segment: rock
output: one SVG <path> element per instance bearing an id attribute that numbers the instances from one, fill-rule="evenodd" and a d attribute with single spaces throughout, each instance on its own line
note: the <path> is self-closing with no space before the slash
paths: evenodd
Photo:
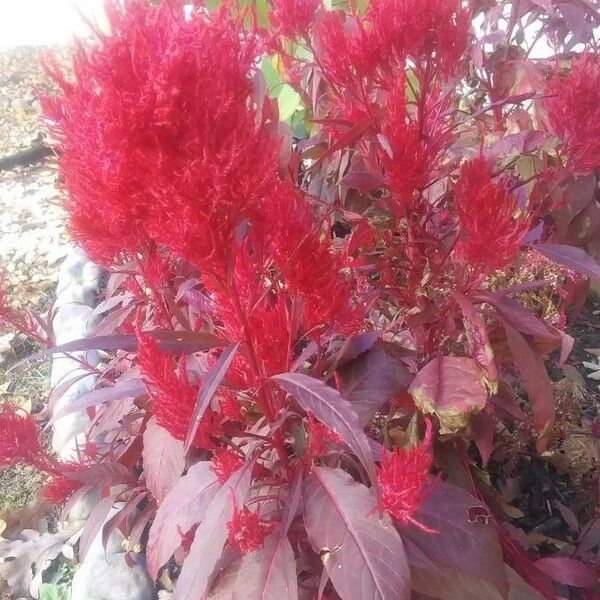
<path id="1" fill-rule="evenodd" d="M 156 600 L 157 596 L 155 588 L 151 579 L 147 572 L 143 558 L 139 555 L 134 555 L 134 562 L 131 567 L 125 562 L 125 553 L 109 554 L 105 557 L 95 557 L 85 561 L 77 570 L 73 579 L 71 593 L 71 600 Z"/>

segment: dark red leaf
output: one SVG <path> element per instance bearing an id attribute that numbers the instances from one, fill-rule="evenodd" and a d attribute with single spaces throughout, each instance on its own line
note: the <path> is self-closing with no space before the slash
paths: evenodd
<path id="1" fill-rule="evenodd" d="M 475 498 L 462 489 L 438 480 L 433 491 L 424 501 L 415 515 L 415 520 L 438 534 L 429 533 L 414 525 L 410 525 L 403 530 L 403 537 L 420 549 L 427 558 L 441 567 L 448 567 L 473 578 L 491 582 L 504 598 L 508 589 L 501 548 L 496 531 L 492 524 L 484 524 L 477 520 L 469 520 L 469 509 L 481 507 L 483 502 Z"/>
<path id="2" fill-rule="evenodd" d="M 186 454 L 189 450 L 190 446 L 196 435 L 200 423 L 206 411 L 209 406 L 213 396 L 224 377 L 232 361 L 239 346 L 239 341 L 224 349 L 221 355 L 207 375 L 205 377 L 199 390 L 190 425 L 186 438 L 184 446 Z"/>
<path id="3" fill-rule="evenodd" d="M 507 325 L 506 330 L 507 338 L 515 364 L 521 375 L 526 389 L 533 414 L 535 427 L 538 433 L 538 438 L 536 442 L 536 447 L 540 453 L 546 448 L 552 426 L 554 422 L 555 408 L 551 382 L 545 367 L 543 358 L 537 347 L 518 331 Z"/>
<path id="4" fill-rule="evenodd" d="M 353 480 L 351 476 L 342 470 L 316 466 L 307 478 L 304 489 L 304 519 L 310 542 L 314 550 L 320 554 L 325 568 L 337 592 L 343 600 L 407 600 L 411 597 L 409 570 L 403 543 L 390 518 L 385 514 L 380 517 L 376 508 L 377 501 L 371 490 Z"/>
<path id="5" fill-rule="evenodd" d="M 400 359 L 387 352 L 384 345 L 378 344 L 339 370 L 341 394 L 350 401 L 359 418 L 359 422 L 364 426 L 369 422 L 377 410 L 400 393 L 408 388 L 413 377 L 404 364 Z"/>
<path id="6" fill-rule="evenodd" d="M 595 569 L 577 560 L 565 557 L 552 556 L 539 559 L 534 562 L 535 566 L 554 580 L 562 584 L 582 588 L 592 587 L 597 583 L 598 577 Z"/>
<path id="7" fill-rule="evenodd" d="M 80 351 L 97 350 L 113 351 L 117 350 L 134 351 L 138 348 L 137 336 L 130 334 L 114 334 L 116 335 L 101 336 L 76 340 L 38 352 L 19 362 L 15 366 L 28 362 L 38 360 L 47 356 L 59 353 L 67 353 Z M 203 332 L 154 330 L 143 332 L 157 339 L 159 348 L 163 351 L 180 352 L 190 353 L 209 350 L 216 347 L 225 346 L 227 342 L 209 333 Z"/>
<path id="8" fill-rule="evenodd" d="M 350 403 L 336 390 L 326 385 L 323 381 L 298 373 L 285 373 L 272 377 L 272 380 L 294 397 L 303 409 L 311 413 L 319 420 L 340 436 L 354 453 L 363 465 L 373 484 L 377 489 L 377 479 L 375 466 L 368 440 L 359 422 L 357 414 Z"/>
<path id="9" fill-rule="evenodd" d="M 485 410 L 475 415 L 471 418 L 471 437 L 478 449 L 481 457 L 483 466 L 486 466 L 494 448 L 494 442 L 495 424 L 494 420 Z"/>
<path id="10" fill-rule="evenodd" d="M 558 244 L 543 243 L 531 246 L 537 251 L 551 260 L 566 267 L 575 272 L 596 280 L 600 280 L 600 266 L 586 251 L 581 248 Z"/>
<path id="11" fill-rule="evenodd" d="M 160 505 L 150 529 L 147 548 L 147 567 L 152 578 L 156 579 L 159 570 L 171 557 L 175 551 L 181 544 L 181 536 L 186 533 L 195 525 L 203 519 L 207 508 L 220 487 L 216 476 L 210 468 L 210 462 L 202 461 L 190 467 L 186 474 L 176 483 Z"/>
<path id="12" fill-rule="evenodd" d="M 480 302 L 487 302 L 494 306 L 502 320 L 504 322 L 525 334 L 540 338 L 546 338 L 555 339 L 556 335 L 553 331 L 520 303 L 516 300 L 508 296 L 490 292 L 479 292 L 473 297 Z"/>
<path id="13" fill-rule="evenodd" d="M 182 442 L 176 439 L 165 429 L 158 424 L 154 416 L 148 420 L 143 436 L 143 449 L 142 453 L 144 473 L 147 487 L 157 501 L 161 502 L 179 479 L 185 467 L 185 456 Z"/>

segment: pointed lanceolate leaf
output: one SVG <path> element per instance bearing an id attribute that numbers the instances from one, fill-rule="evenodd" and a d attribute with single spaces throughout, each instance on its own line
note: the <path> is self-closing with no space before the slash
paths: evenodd
<path id="1" fill-rule="evenodd" d="M 436 533 L 430 533 L 414 525 L 407 526 L 403 531 L 403 537 L 411 548 L 415 547 L 421 551 L 420 555 L 424 556 L 442 569 L 442 574 L 453 570 L 466 575 L 471 578 L 484 580 L 494 585 L 502 597 L 506 596 L 508 587 L 501 548 L 495 528 L 489 519 L 476 517 L 480 514 L 487 515 L 487 509 L 483 503 L 460 488 L 438 480 L 430 495 L 423 502 L 414 517 L 417 522 Z M 422 560 L 416 567 L 427 569 Z"/>
<path id="2" fill-rule="evenodd" d="M 223 352 L 203 381 L 198 394 L 188 433 L 185 442 L 185 452 L 187 453 L 195 436 L 203 416 L 209 406 L 213 396 L 224 377 L 232 361 L 239 346 L 239 342 L 228 346 Z"/>
<path id="3" fill-rule="evenodd" d="M 489 292 L 478 292 L 475 297 L 476 300 L 489 303 L 495 308 L 502 321 L 525 334 L 544 339 L 555 339 L 557 334 L 552 331 L 538 318 L 518 301 L 511 297 L 501 294 Z"/>
<path id="4" fill-rule="evenodd" d="M 197 529 L 188 555 L 184 563 L 173 594 L 173 600 L 202 600 L 206 597 L 213 572 L 221 556 L 228 537 L 228 530 L 227 525 L 233 514 L 234 504 L 240 504 L 246 496 L 250 485 L 251 473 L 254 461 L 249 461 L 231 476 L 227 482 L 220 488 L 207 508 L 203 519 Z"/>
<path id="5" fill-rule="evenodd" d="M 202 461 L 190 467 L 187 473 L 177 481 L 160 505 L 150 529 L 146 553 L 148 570 L 152 578 L 156 579 L 159 570 L 171 557 L 181 543 L 181 537 L 203 519 L 208 506 L 221 486 L 218 481 L 216 476 L 210 468 L 210 462 Z"/>
<path id="6" fill-rule="evenodd" d="M 591 566 L 585 564 L 578 560 L 566 557 L 556 556 L 550 556 L 539 559 L 534 562 L 535 566 L 554 580 L 564 585 L 568 585 L 581 588 L 586 588 L 594 586 L 597 582 L 597 577 L 596 570 Z"/>
<path id="7" fill-rule="evenodd" d="M 538 433 L 538 438 L 535 445 L 540 453 L 546 448 L 555 416 L 555 407 L 551 382 L 546 369 L 543 358 L 537 347 L 518 331 L 509 326 L 505 326 L 507 338 L 515 364 L 521 375 L 526 389 L 533 414 L 535 427 Z"/>
<path id="8" fill-rule="evenodd" d="M 322 381 L 301 373 L 285 373 L 272 377 L 272 380 L 294 397 L 303 409 L 311 413 L 319 420 L 340 436 L 357 457 L 364 467 L 373 485 L 377 486 L 376 470 L 368 440 L 359 422 L 358 417 L 351 404 L 336 390 L 328 386 Z"/>
<path id="9" fill-rule="evenodd" d="M 377 500 L 371 490 L 353 480 L 351 476 L 342 470 L 316 466 L 307 478 L 304 489 L 304 520 L 313 550 L 320 553 L 326 570 L 341 600 L 407 600 L 411 597 L 409 569 L 402 540 L 388 515 L 380 517 L 376 507 Z"/>
<path id="10" fill-rule="evenodd" d="M 151 417 L 146 426 L 143 436 L 143 449 L 142 453 L 144 473 L 147 487 L 157 501 L 161 502 L 179 479 L 185 467 L 185 458 L 182 441 L 176 439 L 165 429 L 158 424 L 155 417 Z"/>
<path id="11" fill-rule="evenodd" d="M 586 251 L 581 248 L 558 244 L 541 243 L 532 247 L 537 251 L 551 260 L 566 267 L 575 272 L 596 280 L 600 280 L 600 266 Z"/>

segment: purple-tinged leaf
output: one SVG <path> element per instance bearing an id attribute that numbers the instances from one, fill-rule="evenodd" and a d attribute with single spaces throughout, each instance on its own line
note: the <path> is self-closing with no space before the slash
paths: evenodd
<path id="1" fill-rule="evenodd" d="M 102 528 L 102 543 L 106 552 L 106 550 L 110 537 L 114 530 L 118 528 L 135 510 L 140 503 L 147 497 L 147 491 L 132 494 L 123 507 L 105 522 Z"/>
<path id="2" fill-rule="evenodd" d="M 565 245 L 558 244 L 542 243 L 531 247 L 536 251 L 553 261 L 568 268 L 570 270 L 596 280 L 600 280 L 600 266 L 586 251 L 581 248 Z"/>
<path id="3" fill-rule="evenodd" d="M 69 477 L 84 484 L 99 487 L 109 487 L 123 483 L 133 483 L 134 481 L 131 472 L 122 464 L 108 461 L 94 464 L 81 470 L 70 472 Z"/>
<path id="4" fill-rule="evenodd" d="M 80 537 L 79 542 L 79 559 L 82 563 L 92 543 L 101 530 L 111 509 L 114 500 L 112 496 L 107 496 L 99 501 L 92 510 L 87 520 Z"/>
<path id="5" fill-rule="evenodd" d="M 338 372 L 340 380 L 340 392 L 352 405 L 358 416 L 360 424 L 364 427 L 381 407 L 400 393 L 408 388 L 413 378 L 404 363 L 396 356 L 386 350 L 386 346 L 382 344 L 377 344 L 370 350 L 360 355 L 356 359 L 340 368 Z"/>
<path id="6" fill-rule="evenodd" d="M 384 184 L 384 178 L 380 175 L 367 172 L 357 171 L 351 171 L 342 178 L 339 183 L 349 188 L 355 189 L 364 194 L 376 189 L 381 188 Z"/>
<path id="7" fill-rule="evenodd" d="M 575 341 L 573 337 L 568 334 L 564 332 L 560 332 L 561 334 L 561 347 L 559 360 L 558 364 L 561 368 L 565 363 L 572 351 Z"/>
<path id="8" fill-rule="evenodd" d="M 518 331 L 507 325 L 505 328 L 508 342 L 516 366 L 522 377 L 526 389 L 533 414 L 534 425 L 538 433 L 536 444 L 537 452 L 541 452 L 546 448 L 555 416 L 555 407 L 551 382 L 544 364 L 543 358 L 537 347 Z"/>
<path id="9" fill-rule="evenodd" d="M 416 376 L 410 386 L 409 391 L 413 398 L 416 405 L 425 413 L 437 415 L 440 422 L 440 433 L 454 433 L 465 427 L 469 422 L 472 415 L 477 413 L 486 406 L 487 398 L 487 392 L 483 382 L 481 372 L 474 360 L 466 357 L 458 357 L 438 356 L 425 365 Z"/>
<path id="10" fill-rule="evenodd" d="M 148 420 L 143 436 L 143 448 L 142 455 L 146 486 L 158 503 L 162 502 L 165 497 L 179 479 L 185 467 L 185 457 L 183 443 L 175 438 L 165 429 L 158 424 L 154 416 Z"/>
<path id="11" fill-rule="evenodd" d="M 457 293 L 452 293 L 453 297 L 459 306 L 463 316 L 463 322 L 471 356 L 485 371 L 489 380 L 494 382 L 499 378 L 493 351 L 491 347 L 485 323 L 481 314 L 469 300 L 463 296 Z"/>
<path id="12" fill-rule="evenodd" d="M 534 563 L 536 567 L 543 572 L 559 583 L 580 588 L 586 588 L 594 586 L 597 582 L 598 578 L 595 569 L 577 560 L 565 557 L 555 556 L 538 559 Z"/>
<path id="13" fill-rule="evenodd" d="M 495 420 L 485 410 L 471 417 L 471 437 L 478 449 L 481 457 L 483 466 L 487 466 L 487 464 L 494 448 Z"/>
<path id="14" fill-rule="evenodd" d="M 116 334 L 112 335 L 84 338 L 43 350 L 21 361 L 17 365 L 36 360 L 58 353 L 68 353 L 81 351 L 96 350 L 114 351 L 116 350 L 135 351 L 138 347 L 137 337 L 132 334 Z M 189 353 L 209 350 L 216 347 L 224 346 L 227 342 L 209 333 L 199 332 L 156 330 L 143 332 L 156 339 L 159 347 L 162 351 L 181 352 Z"/>
<path id="15" fill-rule="evenodd" d="M 92 332 L 93 337 L 109 335 L 116 331 L 119 327 L 136 309 L 136 304 L 128 304 L 112 311 L 105 316 L 98 324 L 94 325 Z"/>
<path id="16" fill-rule="evenodd" d="M 227 524 L 233 515 L 234 503 L 238 505 L 245 499 L 250 485 L 251 473 L 254 462 L 249 460 L 246 464 L 233 474 L 229 479 L 217 492 L 206 510 L 204 518 L 197 529 L 188 555 L 182 567 L 173 595 L 173 600 L 204 600 L 208 591 L 211 577 L 225 546 L 228 536 Z"/>
<path id="17" fill-rule="evenodd" d="M 213 396 L 224 377 L 232 361 L 239 346 L 239 341 L 225 348 L 217 361 L 209 372 L 205 377 L 199 390 L 184 446 L 184 449 L 187 454 L 194 439 L 201 421 L 206 411 L 209 406 Z"/>
<path id="18" fill-rule="evenodd" d="M 285 373 L 270 378 L 287 392 L 294 397 L 303 409 L 311 413 L 320 421 L 341 437 L 363 465 L 373 485 L 378 489 L 376 470 L 368 440 L 359 422 L 358 417 L 351 404 L 336 390 L 328 386 L 322 381 L 301 373 Z"/>
<path id="19" fill-rule="evenodd" d="M 385 513 L 380 519 L 376 506 L 378 501 L 370 489 L 354 481 L 350 475 L 342 470 L 316 466 L 306 480 L 304 490 L 304 518 L 309 540 L 314 550 L 321 555 L 324 566 L 337 592 L 343 600 L 408 600 L 411 596 L 409 570 L 403 543 L 389 516 Z"/>
<path id="20" fill-rule="evenodd" d="M 208 506 L 213 499 L 220 486 L 216 476 L 210 469 L 210 462 L 202 461 L 190 467 L 186 474 L 177 481 L 159 507 L 149 532 L 147 551 L 147 567 L 152 578 L 156 579 L 159 570 L 171 557 L 175 551 L 181 544 L 181 536 L 189 531 L 192 527 L 203 519 Z"/>
<path id="21" fill-rule="evenodd" d="M 175 298 L 175 302 L 179 302 L 185 295 L 200 283 L 200 280 L 197 278 L 189 278 L 184 281 L 179 287 L 176 294 Z"/>
<path id="22" fill-rule="evenodd" d="M 232 600 L 246 600 L 250 598 L 254 600 L 298 600 L 298 589 L 295 556 L 287 535 L 281 536 L 277 530 L 265 539 L 263 547 L 243 556 L 237 577 L 235 589 L 232 595 Z"/>
<path id="23" fill-rule="evenodd" d="M 335 359 L 333 368 L 337 369 L 371 349 L 381 336 L 382 331 L 374 331 L 370 332 L 363 332 L 352 335 L 345 339 Z"/>
<path id="24" fill-rule="evenodd" d="M 508 296 L 490 292 L 478 292 L 475 296 L 476 301 L 487 302 L 495 308 L 502 321 L 521 332 L 535 337 L 549 339 L 555 339 L 556 335 L 553 331 L 518 301 Z"/>
<path id="25" fill-rule="evenodd" d="M 72 413 L 81 411 L 90 407 L 114 400 L 130 397 L 135 397 L 145 393 L 145 387 L 140 378 L 132 378 L 130 379 L 122 379 L 112 386 L 94 390 L 81 396 L 52 415 L 50 422 L 53 422 L 60 418 Z"/>
<path id="26" fill-rule="evenodd" d="M 427 558 L 442 567 L 448 567 L 460 573 L 492 583 L 499 591 L 502 597 L 506 596 L 508 588 L 502 552 L 496 531 L 492 524 L 470 518 L 470 509 L 483 507 L 482 502 L 461 489 L 439 480 L 430 494 L 423 502 L 414 516 L 415 520 L 429 529 L 439 533 L 429 533 L 414 525 L 410 525 L 404 528 L 403 537 L 420 549 Z"/>

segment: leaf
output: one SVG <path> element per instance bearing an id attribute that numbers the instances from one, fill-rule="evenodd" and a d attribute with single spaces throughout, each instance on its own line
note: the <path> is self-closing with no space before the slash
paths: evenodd
<path id="1" fill-rule="evenodd" d="M 471 417 L 471 438 L 478 448 L 482 461 L 482 465 L 486 467 L 494 448 L 495 421 L 485 410 Z"/>
<path id="2" fill-rule="evenodd" d="M 488 378 L 491 382 L 496 382 L 498 375 L 494 354 L 490 343 L 485 323 L 483 318 L 479 311 L 463 296 L 457 293 L 453 293 L 452 296 L 460 307 L 463 317 L 463 323 L 469 346 L 469 352 L 474 360 L 485 370 Z"/>
<path id="3" fill-rule="evenodd" d="M 376 470 L 368 440 L 360 425 L 357 414 L 350 403 L 334 389 L 328 386 L 322 381 L 300 373 L 285 373 L 270 378 L 286 391 L 293 396 L 303 409 L 311 413 L 319 420 L 340 436 L 357 457 L 364 467 L 373 485 L 378 489 Z"/>
<path id="4" fill-rule="evenodd" d="M 189 429 L 186 438 L 184 446 L 185 453 L 187 453 L 196 435 L 200 423 L 206 411 L 209 406 L 213 396 L 225 375 L 232 361 L 239 346 L 239 342 L 227 346 L 224 350 L 212 368 L 204 379 L 198 393 Z"/>
<path id="5" fill-rule="evenodd" d="M 79 540 L 79 561 L 83 562 L 92 543 L 101 530 L 112 507 L 114 500 L 112 496 L 107 496 L 99 501 L 94 507 L 86 521 Z"/>
<path id="6" fill-rule="evenodd" d="M 380 175 L 367 172 L 355 171 L 351 171 L 342 178 L 339 183 L 348 187 L 348 188 L 355 189 L 364 194 L 369 192 L 372 190 L 381 188 L 384 184 L 384 178 Z"/>
<path id="7" fill-rule="evenodd" d="M 529 399 L 534 419 L 534 425 L 538 433 L 536 444 L 537 452 L 541 452 L 546 448 L 555 416 L 555 408 L 551 382 L 545 367 L 543 358 L 535 345 L 519 332 L 506 324 L 505 328 L 508 342 L 516 366 L 522 377 Z"/>
<path id="8" fill-rule="evenodd" d="M 594 586 L 597 581 L 597 577 L 595 569 L 577 560 L 565 557 L 554 556 L 539 559 L 534 562 L 535 566 L 554 580 L 564 585 L 568 585 L 580 588 L 585 588 Z"/>
<path id="9" fill-rule="evenodd" d="M 228 535 L 227 524 L 233 515 L 234 503 L 239 504 L 246 496 L 250 485 L 251 473 L 254 461 L 248 461 L 245 465 L 235 472 L 223 486 L 217 492 L 207 508 L 204 518 L 197 529 L 188 555 L 184 563 L 175 588 L 172 600 L 200 600 L 205 598 L 208 590 L 211 577 L 224 548 Z"/>
<path id="10" fill-rule="evenodd" d="M 292 547 L 286 535 L 282 536 L 276 531 L 265 539 L 263 547 L 243 556 L 236 581 L 236 588 L 231 600 L 246 600 L 250 598 L 254 600 L 298 600 L 298 589 L 296 569 L 296 562 Z"/>
<path id="11" fill-rule="evenodd" d="M 59 353 L 67 353 L 80 351 L 97 350 L 113 351 L 117 350 L 134 351 L 138 348 L 137 336 L 131 334 L 114 334 L 116 335 L 100 336 L 76 340 L 38 352 L 17 363 L 13 367 Z M 163 351 L 182 352 L 190 353 L 209 350 L 213 348 L 226 345 L 226 341 L 206 332 L 171 331 L 165 330 L 153 330 L 144 332 L 157 340 L 159 348 Z"/>
<path id="12" fill-rule="evenodd" d="M 519 302 L 511 297 L 500 294 L 488 292 L 478 292 L 475 297 L 478 301 L 487 302 L 493 305 L 496 310 L 503 321 L 521 332 L 535 337 L 555 339 L 557 335 L 549 329 L 545 324 Z"/>
<path id="13" fill-rule="evenodd" d="M 581 248 L 565 245 L 544 243 L 532 246 L 532 248 L 553 261 L 566 267 L 571 270 L 595 280 L 600 280 L 600 266 L 586 251 Z"/>
<path id="14" fill-rule="evenodd" d="M 350 146 L 366 132 L 371 127 L 378 121 L 378 117 L 374 116 L 369 116 L 353 125 L 346 133 L 339 137 L 337 141 L 332 144 L 328 149 L 323 152 L 307 170 L 308 171 L 317 169 L 322 163 L 326 159 L 338 150 L 343 149 Z"/>
<path id="15" fill-rule="evenodd" d="M 302 107 L 301 97 L 294 89 L 291 85 L 283 82 L 280 93 L 277 96 L 277 100 L 279 108 L 280 121 L 288 121 L 298 109 Z"/>
<path id="16" fill-rule="evenodd" d="M 155 518 L 150 528 L 147 549 L 147 567 L 152 578 L 156 579 L 159 570 L 171 557 L 175 551 L 181 544 L 181 536 L 189 531 L 192 527 L 203 519 L 208 506 L 213 499 L 220 486 L 216 476 L 210 469 L 210 462 L 202 461 L 190 467 L 187 473 L 177 481 L 158 508 Z"/>
<path id="17" fill-rule="evenodd" d="M 492 583 L 499 591 L 502 597 L 506 596 L 508 588 L 501 547 L 494 527 L 469 518 L 470 509 L 483 507 L 482 501 L 475 498 L 462 489 L 442 481 L 438 481 L 430 494 L 422 503 L 414 517 L 417 522 L 438 533 L 433 535 L 414 525 L 407 526 L 403 531 L 403 538 L 420 549 L 426 557 L 440 566 L 448 567 L 466 575 Z"/>
<path id="18" fill-rule="evenodd" d="M 71 529 L 62 530 L 56 533 L 42 532 L 26 529 L 21 532 L 18 540 L 9 540 L 0 542 L 0 578 L 5 581 L 16 596 L 35 593 L 42 580 L 42 573 L 59 554 L 66 540 L 75 532 Z"/>
<path id="19" fill-rule="evenodd" d="M 360 355 L 356 359 L 339 369 L 338 373 L 340 377 L 340 392 L 352 405 L 358 416 L 360 424 L 364 427 L 371 419 L 377 410 L 400 393 L 407 389 L 413 377 L 400 359 L 387 352 L 384 345 L 378 344 L 368 351 Z"/>
<path id="20" fill-rule="evenodd" d="M 487 403 L 487 393 L 483 383 L 479 367 L 475 361 L 466 357 L 456 357 L 440 356 L 433 359 L 421 369 L 412 382 L 408 391 L 412 395 L 416 405 L 424 412 L 437 415 L 440 422 L 440 433 L 455 433 L 465 427 L 469 422 L 471 415 L 478 413 Z"/>
<path id="21" fill-rule="evenodd" d="M 380 520 L 376 508 L 377 500 L 372 491 L 353 480 L 351 476 L 342 470 L 325 467 L 314 467 L 312 472 L 307 478 L 304 489 L 304 519 L 310 542 L 314 550 L 320 554 L 325 568 L 337 592 L 343 600 L 407 600 L 411 597 L 410 588 L 410 576 L 403 543 L 390 518 L 385 513 Z"/>
<path id="22" fill-rule="evenodd" d="M 144 431 L 142 456 L 143 460 L 143 468 L 147 487 L 159 504 L 163 500 L 173 485 L 180 477 L 185 467 L 185 457 L 183 443 L 175 438 L 165 429 L 158 424 L 154 416 L 149 419 Z"/>
<path id="23" fill-rule="evenodd" d="M 143 382 L 138 378 L 118 380 L 113 386 L 98 389 L 82 395 L 78 398 L 53 414 L 50 420 L 51 423 L 66 415 L 83 410 L 90 407 L 114 400 L 139 396 L 145 392 L 145 388 Z"/>

